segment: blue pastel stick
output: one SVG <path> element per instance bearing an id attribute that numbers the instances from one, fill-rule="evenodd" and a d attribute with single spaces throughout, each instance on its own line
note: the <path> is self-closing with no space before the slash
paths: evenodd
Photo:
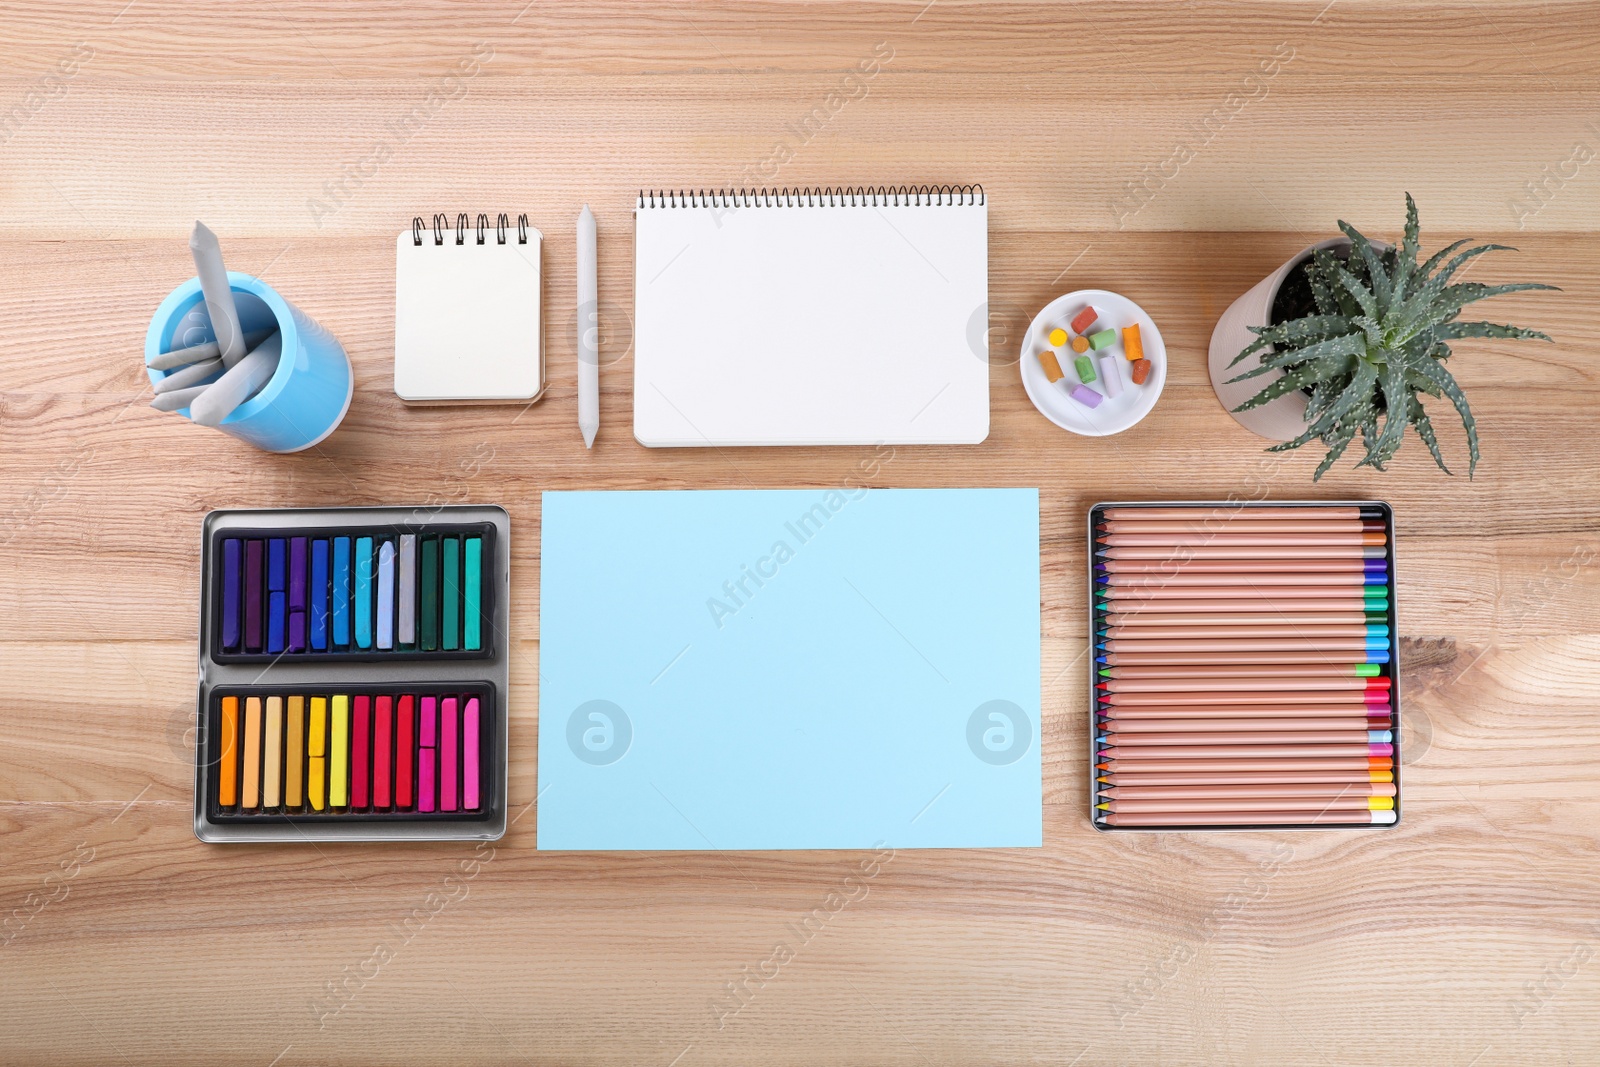
<path id="1" fill-rule="evenodd" d="M 287 591 L 287 540 L 283 538 L 273 538 L 268 540 L 268 582 L 267 587 L 269 591 Z"/>
<path id="2" fill-rule="evenodd" d="M 328 591 L 329 569 L 329 541 L 318 538 L 311 543 L 310 614 L 309 626 L 311 648 L 318 651 L 326 650 L 328 646 L 328 625 L 329 595 Z"/>
<path id="3" fill-rule="evenodd" d="M 287 594 L 282 591 L 271 591 L 268 595 L 268 627 L 266 651 L 270 653 L 281 653 L 285 651 L 286 643 L 287 608 Z"/>
<path id="4" fill-rule="evenodd" d="M 385 540 L 379 550 L 377 585 L 377 646 L 381 649 L 392 649 L 394 644 L 395 550 L 394 541 Z"/>
<path id="5" fill-rule="evenodd" d="M 231 538 L 223 540 L 223 566 L 221 624 L 221 641 L 224 651 L 234 651 L 238 649 L 240 641 L 241 544 L 238 539 Z"/>
<path id="6" fill-rule="evenodd" d="M 373 539 L 369 537 L 358 537 L 355 543 L 354 587 L 355 637 L 357 646 L 363 649 L 371 648 L 373 644 Z"/>
<path id="7" fill-rule="evenodd" d="M 350 595 L 351 539 L 347 537 L 336 537 L 333 543 L 332 610 L 334 646 L 346 649 L 351 643 L 350 612 Z"/>

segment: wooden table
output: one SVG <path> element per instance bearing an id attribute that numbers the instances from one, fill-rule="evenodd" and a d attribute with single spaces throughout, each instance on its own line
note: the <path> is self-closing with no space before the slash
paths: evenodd
<path id="1" fill-rule="evenodd" d="M 0 908 L 0 1063 L 835 1063 L 1496 1064 L 1600 1061 L 1600 717 L 1600 436 L 1596 432 L 1600 198 L 1600 7 L 1590 4 L 1328 2 L 1020 4 L 639 5 L 627 3 L 414 4 L 401 13 L 317 0 L 241 5 L 143 0 L 45 6 L 11 0 L 0 7 L 0 317 L 0 620 Z M 902 853 L 735 1016 L 714 1005 L 860 862 L 838 853 L 560 855 L 535 852 L 539 490 L 602 487 L 830 487 L 858 468 L 862 449 L 647 451 L 630 439 L 632 202 L 638 188 L 982 182 L 991 203 L 992 435 L 980 448 L 900 448 L 875 484 L 1040 486 L 1043 503 L 1044 849 Z M 460 881 L 461 846 L 202 846 L 190 832 L 199 522 L 212 507 L 419 502 L 503 503 L 513 517 L 512 830 Z M 1397 509 L 1407 717 L 1407 819 L 1393 832 L 1098 835 L 1086 821 L 1082 533 L 1086 505 L 1101 498 L 1227 497 L 1385 497 Z M 1549 330 L 1557 344 L 1463 343 L 1452 363 L 1478 411 L 1485 459 L 1474 481 L 1438 473 L 1414 438 L 1386 475 L 1342 465 L 1313 490 L 1314 451 L 1272 459 L 1218 407 L 1203 365 L 1211 325 L 1234 297 L 1343 217 L 1380 235 L 1398 228 L 1405 189 L 1418 196 L 1428 249 L 1469 233 L 1520 245 L 1475 267 L 1477 280 L 1547 280 L 1566 291 L 1498 299 L 1489 317 Z M 196 216 L 219 231 L 231 266 L 264 276 L 340 337 L 356 365 L 357 395 L 342 429 L 309 453 L 273 457 L 151 409 L 139 351 L 151 310 L 190 270 L 184 236 Z M 524 209 L 546 234 L 549 395 L 535 407 L 404 408 L 392 394 L 393 240 L 413 214 Z M 1171 350 L 1169 384 L 1154 415 L 1114 441 L 1060 433 L 1028 405 L 1015 365 L 1018 330 L 1053 295 L 1091 285 L 1131 294 L 1158 320 Z M 584 452 L 575 419 L 573 221 L 582 201 L 597 209 L 607 330 L 600 439 Z M 890 53 L 875 77 L 846 79 L 874 50 Z M 1465 467 L 1459 430 L 1444 445 Z"/>

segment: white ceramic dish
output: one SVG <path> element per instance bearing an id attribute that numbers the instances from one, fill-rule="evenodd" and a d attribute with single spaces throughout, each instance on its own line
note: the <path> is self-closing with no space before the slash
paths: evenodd
<path id="1" fill-rule="evenodd" d="M 1137 304 L 1118 294 L 1102 290 L 1079 290 L 1054 299 L 1036 315 L 1023 339 L 1020 363 L 1022 381 L 1032 403 L 1047 419 L 1064 429 L 1086 436 L 1110 436 L 1137 424 L 1153 409 L 1164 387 L 1167 362 L 1163 339 L 1152 319 Z M 1070 398 L 1069 390 L 1079 382 L 1073 363 L 1077 355 L 1068 344 L 1054 350 L 1065 376 L 1056 384 L 1048 381 L 1037 355 L 1050 347 L 1048 335 L 1056 327 L 1070 332 L 1069 322 L 1087 304 L 1100 313 L 1092 332 L 1107 328 L 1117 329 L 1119 339 L 1101 353 L 1117 359 L 1124 384 L 1120 397 L 1106 396 L 1099 406 L 1091 409 Z M 1151 373 L 1143 385 L 1134 385 L 1121 340 L 1121 328 L 1138 323 L 1144 356 L 1152 362 Z M 1103 381 L 1096 381 L 1088 387 L 1104 393 Z"/>

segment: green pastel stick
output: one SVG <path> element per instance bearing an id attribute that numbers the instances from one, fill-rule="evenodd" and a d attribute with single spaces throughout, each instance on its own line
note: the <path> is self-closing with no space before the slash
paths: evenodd
<path id="1" fill-rule="evenodd" d="M 419 647 L 424 651 L 434 651 L 439 649 L 439 540 L 435 537 L 423 537 L 421 545 L 421 599 L 419 625 L 420 636 Z"/>
<path id="2" fill-rule="evenodd" d="M 1087 336 L 1092 350 L 1098 351 L 1108 347 L 1116 341 L 1116 331 L 1109 328 Z"/>
<path id="3" fill-rule="evenodd" d="M 464 632 L 463 647 L 469 650 L 481 650 L 481 576 L 482 538 L 472 537 L 465 541 L 464 584 L 465 607 L 464 612 Z"/>
<path id="4" fill-rule="evenodd" d="M 1086 384 L 1094 382 L 1097 378 L 1092 359 L 1086 355 L 1080 355 L 1075 358 L 1074 362 L 1076 370 L 1081 382 Z"/>
<path id="5" fill-rule="evenodd" d="M 442 539 L 443 581 L 443 625 L 441 647 L 445 650 L 456 650 L 460 648 L 461 591 L 460 584 L 460 539 L 456 537 L 446 537 Z"/>

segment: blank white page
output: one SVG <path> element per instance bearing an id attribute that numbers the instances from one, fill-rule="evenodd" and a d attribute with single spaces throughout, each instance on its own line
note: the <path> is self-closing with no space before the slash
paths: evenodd
<path id="1" fill-rule="evenodd" d="M 397 238 L 394 390 L 404 401 L 419 402 L 532 400 L 543 388 L 541 332 L 541 234 L 530 228 L 525 245 L 512 236 L 502 246 L 491 229 L 484 244 L 477 244 L 471 228 L 463 244 L 455 244 L 453 230 L 446 230 L 443 244 L 435 244 L 433 232 L 425 229 L 423 243 L 417 246 L 409 229 Z"/>
<path id="2" fill-rule="evenodd" d="M 980 443 L 988 435 L 987 284 L 987 207 L 981 203 L 915 206 L 682 206 L 640 206 L 636 212 L 634 435 L 646 446 L 912 444 Z"/>

